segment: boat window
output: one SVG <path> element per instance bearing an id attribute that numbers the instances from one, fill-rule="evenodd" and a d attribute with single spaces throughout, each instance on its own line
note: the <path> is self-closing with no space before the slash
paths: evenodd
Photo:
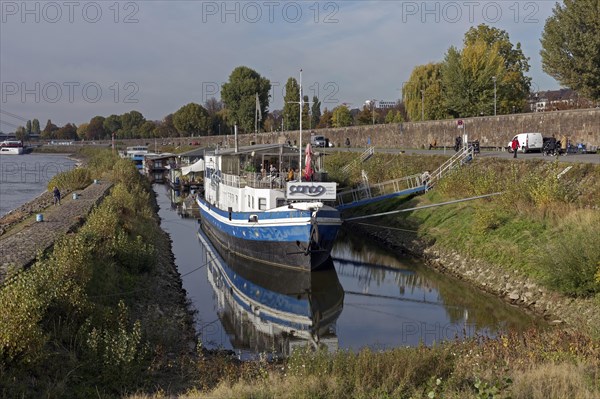
<path id="1" fill-rule="evenodd" d="M 251 205 L 251 199 L 249 195 L 248 197 L 248 206 L 250 209 Z"/>
<path id="2" fill-rule="evenodd" d="M 279 207 L 283 206 L 287 203 L 286 202 L 285 198 L 279 197 L 277 198 L 276 199 L 276 206 Z"/>
<path id="3" fill-rule="evenodd" d="M 265 198 L 259 197 L 258 203 L 259 207 L 259 210 L 266 210 L 267 203 L 267 199 Z"/>

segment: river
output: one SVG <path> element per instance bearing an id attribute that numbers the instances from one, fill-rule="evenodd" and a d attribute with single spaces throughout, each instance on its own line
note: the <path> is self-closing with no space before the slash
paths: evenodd
<path id="1" fill-rule="evenodd" d="M 0 217 L 42 194 L 47 188 L 47 184 L 54 175 L 71 169 L 75 166 L 76 162 L 68 158 L 66 154 L 26 154 L 22 155 L 0 155 Z"/>
<path id="2" fill-rule="evenodd" d="M 288 353 L 291 347 L 302 342 L 302 321 L 308 308 L 313 325 L 312 336 L 303 340 L 313 341 L 317 335 L 321 343 L 333 349 L 358 350 L 365 347 L 379 349 L 426 344 L 468 336 L 493 336 L 504 330 L 522 331 L 529 328 L 540 326 L 543 322 L 500 300 L 451 277 L 436 272 L 418 260 L 400 257 L 359 237 L 349 235 L 339 238 L 332 252 L 334 272 L 312 273 L 312 281 L 306 284 L 313 288 L 312 295 L 291 295 L 300 289 L 284 282 L 284 277 L 265 278 L 258 270 L 245 262 L 244 269 L 230 263 L 222 267 L 212 267 L 208 261 L 206 251 L 197 236 L 198 224 L 196 220 L 181 218 L 171 204 L 173 193 L 164 186 L 155 185 L 163 229 L 171 235 L 176 263 L 189 299 L 197 312 L 197 330 L 205 347 L 235 350 L 241 358 L 247 358 L 262 352 Z M 292 333 L 281 327 L 281 309 L 297 309 L 298 313 L 285 319 L 294 326 Z M 235 294 L 238 287 L 242 296 Z M 235 286 L 227 283 L 236 280 Z"/>

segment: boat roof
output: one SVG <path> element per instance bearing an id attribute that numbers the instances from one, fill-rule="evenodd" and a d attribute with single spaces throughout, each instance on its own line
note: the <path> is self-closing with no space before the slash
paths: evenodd
<path id="1" fill-rule="evenodd" d="M 155 153 L 150 153 L 146 154 L 142 154 L 145 155 L 145 158 L 156 160 L 171 158 L 178 156 L 176 155 L 178 154 L 168 153 L 163 153 L 159 154 Z"/>
<path id="2" fill-rule="evenodd" d="M 177 154 L 180 157 L 187 157 L 204 156 L 206 150 L 207 153 L 211 149 L 204 147 L 201 148 L 197 148 L 187 151 Z"/>
<path id="3" fill-rule="evenodd" d="M 279 155 L 280 153 L 285 154 L 298 154 L 298 147 L 292 147 L 286 144 L 258 144 L 256 145 L 238 147 L 238 151 L 236 153 L 235 148 L 222 148 L 211 150 L 209 154 L 220 155 L 245 155 L 254 153 L 254 155 L 258 154 L 263 155 Z"/>

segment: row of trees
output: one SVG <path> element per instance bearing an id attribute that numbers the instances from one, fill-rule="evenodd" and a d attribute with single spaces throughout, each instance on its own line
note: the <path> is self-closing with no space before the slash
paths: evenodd
<path id="1" fill-rule="evenodd" d="M 410 120 L 422 120 L 512 113 L 525 110 L 526 101 L 530 91 L 531 79 L 525 75 L 529 70 L 529 58 L 525 57 L 519 43 L 513 46 L 506 31 L 484 25 L 472 28 L 465 34 L 463 48 L 449 47 L 443 61 L 415 67 L 408 82 L 403 85 L 403 99 Z M 565 87 L 575 90 L 579 95 L 592 101 L 600 101 L 600 35 L 599 0 L 564 0 L 562 4 L 557 3 L 550 18 L 546 21 L 540 42 L 543 70 Z"/>
<path id="2" fill-rule="evenodd" d="M 303 96 L 302 125 L 307 128 L 339 127 L 375 123 L 400 123 L 406 120 L 425 120 L 512 113 L 525 110 L 532 80 L 526 74 L 531 66 L 519 43 L 513 45 L 506 31 L 482 24 L 466 31 L 462 49 L 452 46 L 447 51 L 442 62 L 432 63 L 415 67 L 408 82 L 403 85 L 403 102 L 394 110 L 382 110 L 366 107 L 354 114 L 344 105 L 321 112 L 321 103 L 317 97 Z M 240 66 L 233 70 L 221 91 L 221 101 L 211 98 L 202 105 L 191 103 L 164 117 L 162 121 L 147 121 L 139 111 L 132 111 L 121 115 L 97 116 L 78 127 L 71 123 L 59 128 L 49 120 L 42 132 L 36 118 L 17 130 L 17 137 L 24 139 L 31 134 L 41 134 L 42 138 L 74 139 L 78 137 L 87 140 L 109 138 L 113 133 L 120 138 L 143 138 L 224 134 L 232 131 L 232 126 L 237 124 L 243 132 L 249 133 L 255 130 L 298 130 L 300 123 L 300 87 L 295 78 L 290 77 L 286 83 L 283 110 L 269 112 L 271 82 L 247 66 Z M 546 22 L 541 40 L 543 69 L 565 86 L 573 89 L 591 100 L 600 100 L 600 19 L 598 15 L 599 0 L 564 0 L 562 5 L 557 4 L 553 15 Z"/>
<path id="3" fill-rule="evenodd" d="M 464 48 L 449 47 L 443 62 L 417 66 L 412 72 L 409 81 L 403 86 L 403 95 L 409 119 L 416 120 L 441 119 L 485 115 L 504 114 L 524 110 L 530 89 L 531 79 L 524 74 L 529 71 L 528 59 L 523 53 L 519 42 L 516 46 L 511 43 L 507 32 L 483 24 L 470 28 L 464 36 Z"/>

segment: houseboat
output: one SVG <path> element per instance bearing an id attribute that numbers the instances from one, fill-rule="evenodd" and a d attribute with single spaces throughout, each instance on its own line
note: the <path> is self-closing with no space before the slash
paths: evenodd
<path id="1" fill-rule="evenodd" d="M 301 172 L 302 156 L 299 149 L 285 144 L 266 144 L 239 148 L 217 149 L 204 155 L 204 196 L 197 199 L 201 217 L 201 227 L 220 253 L 229 253 L 267 265 L 306 271 L 318 269 L 326 263 L 341 224 L 340 212 L 332 206 L 336 198 L 336 182 L 306 181 L 304 177 L 313 178 L 310 144 L 306 153 L 306 172 Z"/>

